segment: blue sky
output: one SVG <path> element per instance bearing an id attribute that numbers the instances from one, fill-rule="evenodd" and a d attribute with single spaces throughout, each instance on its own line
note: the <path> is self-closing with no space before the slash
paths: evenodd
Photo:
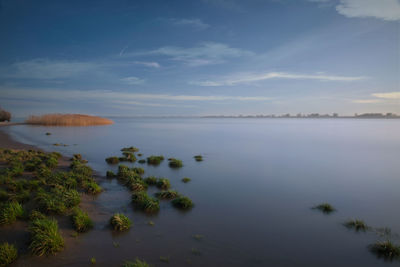
<path id="1" fill-rule="evenodd" d="M 54 1 L 0 0 L 0 105 L 17 116 L 55 112 L 107 115 L 214 115 L 305 113 L 314 112 L 348 114 L 368 112 L 394 112 L 400 114 L 400 0 L 264 0 L 130 1 L 126 0 L 102 1 Z"/>

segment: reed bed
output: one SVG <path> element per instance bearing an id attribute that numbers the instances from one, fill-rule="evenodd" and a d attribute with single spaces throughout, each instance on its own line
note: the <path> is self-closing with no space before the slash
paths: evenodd
<path id="1" fill-rule="evenodd" d="M 51 126 L 83 126 L 104 125 L 113 124 L 113 121 L 108 119 L 95 116 L 86 115 L 82 114 L 48 114 L 40 116 L 30 116 L 25 122 L 28 124 L 38 125 Z"/>

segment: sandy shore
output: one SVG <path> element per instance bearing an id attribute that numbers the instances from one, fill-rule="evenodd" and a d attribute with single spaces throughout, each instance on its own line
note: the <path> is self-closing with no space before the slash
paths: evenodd
<path id="1" fill-rule="evenodd" d="M 16 141 L 6 133 L 3 130 L 1 126 L 0 128 L 0 148 L 15 149 L 23 150 L 24 149 L 30 149 L 41 150 L 36 147 L 31 145 L 21 143 Z"/>

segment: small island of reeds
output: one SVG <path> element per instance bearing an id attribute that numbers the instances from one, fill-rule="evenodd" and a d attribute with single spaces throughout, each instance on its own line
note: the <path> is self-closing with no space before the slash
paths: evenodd
<path id="1" fill-rule="evenodd" d="M 35 116 L 30 116 L 24 123 L 35 125 L 52 126 L 87 126 L 102 125 L 106 125 L 113 124 L 113 121 L 105 118 L 95 116 L 80 114 L 45 114 L 47 115 Z"/>

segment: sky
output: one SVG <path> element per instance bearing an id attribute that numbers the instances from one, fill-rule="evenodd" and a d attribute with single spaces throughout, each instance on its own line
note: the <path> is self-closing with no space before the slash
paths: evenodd
<path id="1" fill-rule="evenodd" d="M 48 113 L 82 113 L 105 116 L 175 116 L 232 115 L 334 113 L 345 115 L 369 112 L 392 112 L 400 114 L 400 0 L 171 0 L 134 0 L 85 1 L 73 0 L 0 0 L 0 106 L 18 117 Z"/>

